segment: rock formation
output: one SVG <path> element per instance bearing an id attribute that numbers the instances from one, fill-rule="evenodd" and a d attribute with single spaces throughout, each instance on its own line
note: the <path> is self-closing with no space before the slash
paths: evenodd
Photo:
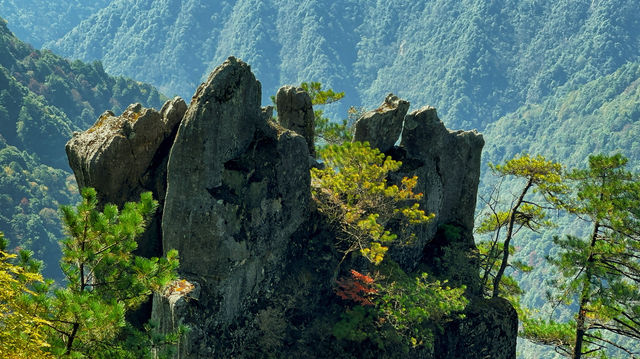
<path id="1" fill-rule="evenodd" d="M 314 130 L 314 115 L 311 98 L 308 93 L 299 87 L 287 86 L 280 88 L 276 95 L 276 104 L 278 112 L 278 118 L 280 125 L 304 137 L 307 142 L 310 155 L 315 157 Z"/>
<path id="2" fill-rule="evenodd" d="M 282 273 L 282 268 L 286 261 L 285 255 L 292 235 L 308 217 L 310 182 L 307 144 L 304 138 L 282 128 L 270 121 L 270 113 L 267 117 L 260 109 L 261 90 L 248 65 L 231 58 L 213 72 L 206 83 L 199 88 L 181 124 L 169 158 L 168 169 L 168 186 L 163 218 L 163 244 L 165 249 L 179 249 L 182 274 L 202 285 L 201 305 L 207 308 L 206 326 L 229 325 L 246 309 L 247 304 L 260 297 L 273 286 Z"/>
<path id="3" fill-rule="evenodd" d="M 406 101 L 399 100 L 393 94 L 389 94 L 380 108 L 365 114 L 356 124 L 356 130 L 363 129 L 355 138 L 360 141 L 368 141 L 404 164 L 392 177 L 398 180 L 403 177 L 417 176 L 419 180 L 414 192 L 425 194 L 420 204 L 427 212 L 436 214 L 435 219 L 417 230 L 417 240 L 410 245 L 392 249 L 391 255 L 407 272 L 419 267 L 438 277 L 445 278 L 455 285 L 466 285 L 467 297 L 472 300 L 468 307 L 465 319 L 452 322 L 445 329 L 443 335 L 437 337 L 434 351 L 438 358 L 514 358 L 517 329 L 517 314 L 509 302 L 501 298 L 490 300 L 482 298 L 479 286 L 478 266 L 470 255 L 475 249 L 473 234 L 473 223 L 480 169 L 481 152 L 485 140 L 475 131 L 449 131 L 439 119 L 435 108 L 424 107 L 405 116 L 408 108 Z M 402 134 L 399 146 L 391 148 L 389 144 L 396 141 L 401 130 Z M 404 118 L 404 122 L 390 119 L 398 117 Z M 397 106 L 405 102 L 407 106 Z M 374 135 L 387 137 L 369 137 Z"/>
<path id="4" fill-rule="evenodd" d="M 100 207 L 109 202 L 121 206 L 126 202 L 139 200 L 140 193 L 151 191 L 162 207 L 165 196 L 166 186 L 166 161 L 179 124 L 187 109 L 185 102 L 177 97 L 166 102 L 160 112 L 144 108 L 139 104 L 130 105 L 121 116 L 116 117 L 112 112 L 108 111 L 101 115 L 94 125 L 85 132 L 75 134 L 65 147 L 70 165 L 75 175 L 79 187 L 93 186 L 97 191 Z M 162 254 L 160 225 L 161 215 L 157 214 L 139 244 L 139 255 L 158 256 Z"/>
<path id="5" fill-rule="evenodd" d="M 310 196 L 309 158 L 313 151 L 313 112 L 308 95 L 293 87 L 284 87 L 277 93 L 278 123 L 271 120 L 271 108 L 260 108 L 261 88 L 247 64 L 230 57 L 199 87 L 186 111 L 178 99 L 167 104 L 160 113 L 133 105 L 120 118 L 106 113 L 92 128 L 71 140 L 66 149 L 80 186 L 95 186 L 109 201 L 120 203 L 151 187 L 165 200 L 160 216 L 162 233 L 154 233 L 156 242 L 161 238 L 163 250 L 178 249 L 180 256 L 180 274 L 186 281 L 154 296 L 153 317 L 162 331 L 171 331 L 182 323 L 192 329 L 180 342 L 176 358 L 337 357 L 403 357 L 407 355 L 395 350 L 394 343 L 342 345 L 331 333 L 344 308 L 333 292 L 333 273 L 341 258 L 332 244 L 335 235 L 322 216 L 315 211 Z M 431 350 L 415 351 L 414 358 L 515 358 L 515 336 L 518 324 L 514 309 L 504 300 L 483 300 L 478 292 L 478 269 L 470 254 L 475 249 L 472 232 L 483 139 L 477 132 L 448 131 L 431 108 L 425 107 L 406 116 L 409 103 L 390 94 L 380 108 L 365 115 L 357 122 L 355 140 L 364 140 L 404 163 L 401 170 L 389 180 L 397 180 L 402 176 L 419 176 L 417 191 L 425 193 L 422 207 L 436 214 L 436 219 L 418 230 L 418 239 L 409 246 L 392 249 L 390 255 L 407 271 L 421 270 L 466 286 L 470 303 L 465 319 L 449 322 Z M 113 176 L 103 176 L 108 165 Z"/>
<path id="6" fill-rule="evenodd" d="M 402 132 L 403 120 L 409 108 L 409 103 L 390 93 L 379 108 L 365 113 L 355 122 L 354 140 L 363 142 L 368 141 L 373 148 L 378 148 L 382 152 L 386 152 L 394 146 Z"/>

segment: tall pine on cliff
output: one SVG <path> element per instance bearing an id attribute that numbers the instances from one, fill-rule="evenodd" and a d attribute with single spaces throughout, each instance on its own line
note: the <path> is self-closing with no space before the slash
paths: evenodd
<path id="1" fill-rule="evenodd" d="M 105 73 L 100 62 L 86 64 L 79 61 L 68 61 L 48 51 L 37 50 L 22 42 L 9 31 L 4 20 L 0 18 L 0 230 L 13 240 L 11 245 L 34 250 L 36 257 L 52 264 L 45 269 L 45 277 L 60 277 L 54 266 L 61 256 L 57 240 L 62 237 L 57 212 L 59 205 L 73 203 L 77 194 L 74 179 L 67 164 L 64 146 L 74 130 L 88 128 L 104 110 L 122 111 L 129 103 L 140 102 L 146 106 L 159 108 L 164 98 L 155 88 L 121 77 L 111 77 Z"/>

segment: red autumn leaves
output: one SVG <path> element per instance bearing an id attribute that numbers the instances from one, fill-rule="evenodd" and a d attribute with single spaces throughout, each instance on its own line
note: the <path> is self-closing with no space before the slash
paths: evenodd
<path id="1" fill-rule="evenodd" d="M 370 298 L 373 295 L 379 291 L 373 287 L 374 283 L 374 279 L 368 275 L 361 274 L 358 271 L 351 269 L 351 278 L 343 277 L 337 280 L 338 287 L 335 289 L 337 295 L 344 300 L 350 300 L 355 302 L 364 306 L 369 305 L 374 305 Z"/>

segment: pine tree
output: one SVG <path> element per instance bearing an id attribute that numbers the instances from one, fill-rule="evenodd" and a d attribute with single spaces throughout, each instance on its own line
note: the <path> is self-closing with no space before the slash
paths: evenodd
<path id="1" fill-rule="evenodd" d="M 352 137 L 352 130 L 348 119 L 345 119 L 340 122 L 333 122 L 324 115 L 324 110 L 315 108 L 314 113 L 314 142 L 324 144 L 340 144 L 346 141 L 350 141 Z M 304 82 L 299 86 L 309 94 L 314 106 L 331 104 L 340 100 L 345 96 L 344 92 L 336 92 L 332 89 L 323 90 L 320 82 Z"/>
<path id="2" fill-rule="evenodd" d="M 120 212 L 115 205 L 106 205 L 102 211 L 98 211 L 96 193 L 91 187 L 82 190 L 82 202 L 76 207 L 63 206 L 61 210 L 64 227 L 68 235 L 62 242 L 63 256 L 61 266 L 67 281 L 67 287 L 55 289 L 52 296 L 43 290 L 35 300 L 48 310 L 47 319 L 50 329 L 52 350 L 53 354 L 73 357 L 94 356 L 98 353 L 122 351 L 123 355 L 127 350 L 114 340 L 126 326 L 125 313 L 138 307 L 154 291 L 158 291 L 175 277 L 178 264 L 176 251 L 169 252 L 165 258 L 144 258 L 131 254 L 137 247 L 136 239 L 143 233 L 150 218 L 156 210 L 157 204 L 150 192 L 142 194 L 140 202 L 126 204 Z"/>
<path id="3" fill-rule="evenodd" d="M 553 321 L 535 320 L 524 323 L 524 335 L 540 343 L 554 345 L 575 359 L 593 355 L 600 355 L 607 346 L 614 347 L 633 355 L 630 349 L 605 337 L 605 331 L 640 341 L 640 177 L 624 169 L 628 160 L 619 154 L 612 156 L 598 155 L 589 157 L 589 168 L 571 172 L 568 177 L 573 184 L 573 194 L 561 202 L 561 206 L 590 224 L 590 235 L 584 238 L 568 235 L 563 238 L 554 238 L 561 251 L 548 260 L 560 271 L 560 277 L 555 284 L 558 291 L 554 299 L 576 310 L 575 321 L 561 324 Z"/>
<path id="4" fill-rule="evenodd" d="M 479 244 L 481 252 L 482 283 L 484 288 L 491 291 L 491 297 L 500 296 L 502 287 L 514 287 L 515 282 L 504 276 L 505 271 L 509 265 L 525 270 L 529 268 L 518 262 L 510 263 L 509 257 L 513 250 L 511 243 L 514 237 L 521 229 L 525 228 L 535 231 L 552 224 L 546 219 L 546 208 L 542 203 L 553 203 L 557 195 L 565 190 L 562 177 L 563 170 L 560 164 L 546 159 L 541 156 L 531 157 L 528 153 L 507 161 L 502 165 L 489 165 L 495 174 L 501 178 L 514 177 L 523 181 L 515 196 L 506 210 L 498 208 L 501 202 L 500 193 L 492 195 L 486 202 L 490 211 L 484 213 L 484 217 L 477 230 L 478 233 L 494 233 L 492 241 Z M 543 196 L 544 202 L 536 201 L 532 195 L 537 192 Z M 517 283 L 515 289 L 506 292 L 507 294 L 517 292 Z M 506 232 L 501 240 L 501 232 L 504 228 Z M 493 283 L 488 282 L 493 275 Z"/>
<path id="5" fill-rule="evenodd" d="M 413 189 L 417 183 L 417 177 L 404 177 L 399 185 L 388 185 L 387 180 L 388 173 L 400 169 L 401 163 L 370 147 L 368 143 L 348 142 L 342 145 L 330 145 L 318 151 L 324 163 L 324 169 L 311 168 L 312 195 L 320 212 L 326 215 L 332 225 L 339 229 L 338 248 L 344 254 L 343 259 L 351 253 L 357 252 L 376 265 L 381 263 L 391 243 L 401 243 L 411 240 L 413 235 L 410 229 L 412 225 L 428 222 L 434 215 L 428 215 L 421 209 L 417 201 L 422 198 L 422 194 L 413 193 Z M 391 221 L 398 221 L 398 228 L 407 230 L 402 233 L 392 233 L 389 229 Z"/>

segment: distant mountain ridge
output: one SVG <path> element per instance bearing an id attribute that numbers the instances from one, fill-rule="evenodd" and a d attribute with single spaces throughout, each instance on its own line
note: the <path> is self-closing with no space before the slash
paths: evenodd
<path id="1" fill-rule="evenodd" d="M 448 0 L 390 2 L 355 0 L 289 2 L 282 0 L 261 1 L 253 0 L 220 1 L 215 6 L 203 0 L 115 0 L 56 41 L 48 42 L 45 46 L 72 58 L 103 61 L 107 71 L 132 76 L 159 86 L 165 93 L 189 96 L 189 92 L 214 65 L 232 54 L 247 61 L 262 80 L 265 104 L 280 84 L 314 80 L 347 93 L 342 110 L 349 105 L 376 106 L 389 90 L 415 103 L 428 103 L 440 109 L 444 120 L 449 126 L 482 129 L 489 123 L 527 103 L 538 102 L 565 84 L 572 88 L 614 71 L 628 61 L 636 61 L 640 54 L 640 22 L 636 16 L 637 4 L 635 0 L 577 2 L 566 0 L 526 1 L 504 0 L 490 2 L 475 0 L 456 1 Z"/>
<path id="2" fill-rule="evenodd" d="M 10 27 L 17 37 L 37 48 L 41 47 L 43 43 L 54 40 L 62 36 L 76 26 L 88 16 L 107 5 L 110 0 L 93 0 L 89 1 L 77 0 L 58 0 L 52 1 L 30 0 L 0 0 L 0 15 L 9 21 Z"/>

